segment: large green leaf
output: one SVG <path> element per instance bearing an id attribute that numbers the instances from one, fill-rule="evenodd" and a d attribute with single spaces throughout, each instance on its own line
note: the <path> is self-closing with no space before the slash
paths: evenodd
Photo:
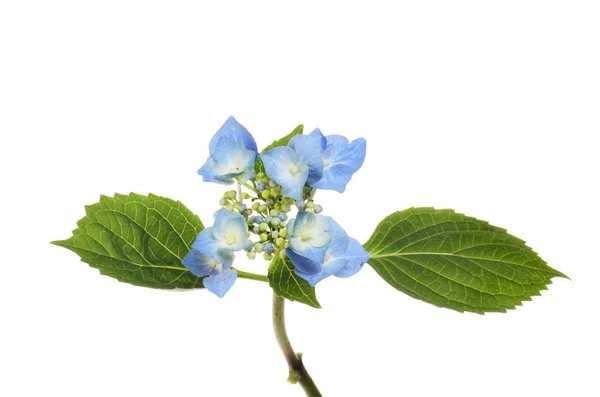
<path id="1" fill-rule="evenodd" d="M 117 194 L 113 197 L 101 196 L 99 203 L 86 206 L 86 216 L 77 222 L 78 227 L 69 239 L 51 242 L 53 244 L 67 248 L 78 254 L 82 261 L 99 270 L 101 274 L 113 277 L 120 281 L 140 286 L 165 289 L 182 288 L 203 288 L 202 278 L 195 276 L 182 264 L 182 260 L 190 250 L 191 244 L 204 227 L 198 217 L 178 201 L 151 194 L 147 196 L 132 193 L 128 195 Z"/>
<path id="2" fill-rule="evenodd" d="M 311 286 L 307 281 L 301 278 L 294 273 L 294 266 L 289 258 L 282 259 L 277 255 L 272 261 L 268 270 L 268 276 L 269 284 L 277 295 L 292 301 L 297 301 L 308 305 L 317 308 L 321 307 L 316 297 L 315 288 Z"/>
<path id="3" fill-rule="evenodd" d="M 269 145 L 263 149 L 261 153 L 272 149 L 276 147 L 283 146 L 287 146 L 288 142 L 293 136 L 298 135 L 303 133 L 303 124 L 300 124 L 290 133 L 284 137 L 274 141 Z M 264 165 L 262 160 L 259 155 L 254 167 L 256 173 L 265 172 Z"/>
<path id="4" fill-rule="evenodd" d="M 431 208 L 411 208 L 390 215 L 381 222 L 364 246 L 371 256 L 369 263 L 382 278 L 395 288 L 413 297 L 435 305 L 463 312 L 503 312 L 529 300 L 547 287 L 553 277 L 567 277 L 551 268 L 523 241 L 507 233 L 505 229 L 493 226 L 483 221 L 457 213 L 450 209 L 438 210 Z"/>

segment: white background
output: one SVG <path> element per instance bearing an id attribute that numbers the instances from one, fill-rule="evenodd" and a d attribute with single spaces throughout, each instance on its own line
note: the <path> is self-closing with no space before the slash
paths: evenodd
<path id="1" fill-rule="evenodd" d="M 406 296 L 387 285 L 368 267 L 351 279 L 326 279 L 318 287 L 321 311 L 295 303 L 287 305 L 290 337 L 325 396 L 599 396 L 598 375 L 599 198 L 600 14 L 597 1 L 530 1 L 300 2 L 200 2 L 112 1 L 15 1 L 0 2 L 1 261 L 0 292 L 0 396 L 303 396 L 301 388 L 286 383 L 287 367 L 273 337 L 270 320 L 271 290 L 264 284 L 241 279 L 222 301 L 205 291 L 167 292 L 134 287 L 100 275 L 70 252 L 47 242 L 68 237 L 87 205 L 96 202 L 100 194 L 150 192 L 179 199 L 209 224 L 223 187 L 202 182 L 196 172 L 208 155 L 208 140 L 230 114 L 251 130 L 261 148 L 299 125 L 368 140 L 367 159 L 344 193 L 319 192 L 317 201 L 353 236 L 363 243 L 383 216 L 409 206 L 449 207 L 503 227 L 527 241 L 552 266 L 568 274 L 573 281 L 558 279 L 539 297 L 510 313 L 480 316 L 436 308 Z M 237 261 L 242 269 L 265 273 L 266 263 Z"/>

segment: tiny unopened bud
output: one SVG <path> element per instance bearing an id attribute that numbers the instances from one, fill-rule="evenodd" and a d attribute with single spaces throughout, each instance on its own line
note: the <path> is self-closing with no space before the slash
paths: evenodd
<path id="1" fill-rule="evenodd" d="M 254 246 L 254 251 L 258 253 L 263 252 L 263 244 L 257 243 Z"/>
<path id="2" fill-rule="evenodd" d="M 274 226 L 278 226 L 281 222 L 281 221 L 278 217 L 276 218 L 272 218 L 271 222 L 269 223 Z"/>
<path id="3" fill-rule="evenodd" d="M 318 214 L 322 212 L 323 211 L 323 207 L 322 206 L 317 204 L 318 205 L 314 205 L 314 208 L 313 208 L 316 214 Z"/>
<path id="4" fill-rule="evenodd" d="M 263 258 L 268 261 L 272 260 L 273 256 L 273 254 L 271 253 L 265 253 L 264 255 L 263 253 Z"/>
<path id="5" fill-rule="evenodd" d="M 253 260 L 256 258 L 256 252 L 248 252 L 247 255 L 248 259 Z"/>
<path id="6" fill-rule="evenodd" d="M 225 198 L 221 198 L 219 201 L 219 205 L 221 206 L 225 206 L 227 204 L 227 200 Z"/>
<path id="7" fill-rule="evenodd" d="M 260 233 L 260 239 L 263 243 L 264 242 L 268 240 L 268 235 L 266 233 L 262 233 L 261 235 Z"/>
<path id="8" fill-rule="evenodd" d="M 266 231 L 268 228 L 268 224 L 265 222 L 261 222 L 259 226 L 259 230 L 262 232 Z"/>

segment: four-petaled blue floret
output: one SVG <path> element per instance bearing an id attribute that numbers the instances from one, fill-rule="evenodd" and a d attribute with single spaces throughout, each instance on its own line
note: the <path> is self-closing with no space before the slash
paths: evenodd
<path id="1" fill-rule="evenodd" d="M 226 293 L 233 284 L 237 276 L 235 269 L 230 269 L 234 259 L 234 252 L 252 247 L 252 242 L 247 238 L 248 226 L 244 217 L 226 209 L 221 209 L 217 212 L 214 225 L 202 230 L 192 245 L 192 251 L 184 258 L 183 263 L 194 275 L 201 277 L 209 276 L 203 280 L 204 287 L 221 297 Z"/>
<path id="2" fill-rule="evenodd" d="M 295 273 L 306 280 L 313 286 L 328 276 L 333 275 L 340 277 L 348 277 L 358 272 L 368 260 L 370 256 L 358 241 L 349 237 L 339 224 L 329 217 L 299 211 L 298 218 L 290 220 L 288 224 L 289 246 L 285 251 L 295 266 Z"/>
<path id="3" fill-rule="evenodd" d="M 231 116 L 227 120 L 212 138 L 209 145 L 209 157 L 204 165 L 199 169 L 198 174 L 202 175 L 205 182 L 214 182 L 222 184 L 232 184 L 234 178 L 242 182 L 248 181 L 254 175 L 254 166 L 258 153 L 256 142 L 247 129 Z"/>

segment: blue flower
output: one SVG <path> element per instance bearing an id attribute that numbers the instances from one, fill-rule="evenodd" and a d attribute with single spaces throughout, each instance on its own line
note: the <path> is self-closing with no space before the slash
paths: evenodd
<path id="1" fill-rule="evenodd" d="M 227 292 L 237 277 L 237 271 L 230 269 L 234 259 L 234 252 L 252 247 L 252 242 L 247 238 L 248 226 L 244 218 L 240 215 L 225 209 L 221 209 L 217 211 L 214 226 L 203 229 L 192 244 L 192 251 L 183 259 L 183 264 L 194 274 L 200 277 L 210 276 L 203 281 L 206 288 L 221 297 Z"/>
<path id="2" fill-rule="evenodd" d="M 300 211 L 295 219 L 291 219 L 287 226 L 287 231 L 290 250 L 308 259 L 311 263 L 322 264 L 326 250 L 331 241 L 332 236 L 330 232 L 331 226 L 330 218 L 321 215 L 317 215 L 304 211 Z M 302 270 L 312 274 L 317 268 L 309 268 Z"/>
<path id="3" fill-rule="evenodd" d="M 349 238 L 345 231 L 331 217 L 322 217 L 328 219 L 330 226 L 329 231 L 330 237 L 330 241 L 324 248 L 323 255 L 323 259 L 319 261 L 301 251 L 294 249 L 290 242 L 290 247 L 286 249 L 286 253 L 295 265 L 295 273 L 302 278 L 308 281 L 310 285 L 314 286 L 320 281 L 329 276 L 334 275 L 338 277 L 349 277 L 359 271 L 368 260 L 370 256 L 358 241 L 352 238 Z"/>
<path id="4" fill-rule="evenodd" d="M 330 190 L 335 190 L 342 193 L 355 172 L 362 166 L 366 152 L 366 141 L 362 138 L 349 142 L 347 138 L 337 135 L 324 136 L 318 128 L 308 135 L 297 135 L 291 138 L 287 147 L 277 147 L 261 154 L 267 175 L 282 186 L 282 194 L 300 201 L 303 199 L 302 194 L 304 185 L 307 184 L 314 188 Z"/>
<path id="5" fill-rule="evenodd" d="M 310 184 L 321 179 L 323 175 L 323 158 L 322 154 L 326 147 L 326 139 L 318 128 L 308 135 L 296 135 L 290 139 L 288 146 L 298 154 L 302 162 L 308 166 L 308 173 L 306 182 Z"/>
<path id="6" fill-rule="evenodd" d="M 366 142 L 364 138 L 358 138 L 349 143 L 347 138 L 339 135 L 331 135 L 326 137 L 326 147 L 322 154 L 323 164 L 323 169 L 322 178 L 314 182 L 308 182 L 313 188 L 333 190 L 343 193 L 347 184 L 351 179 L 353 175 L 363 164 L 366 153 Z"/>
<path id="7" fill-rule="evenodd" d="M 214 182 L 222 184 L 233 184 L 233 178 L 237 178 L 244 183 L 253 176 L 253 169 L 258 153 L 256 142 L 247 129 L 230 116 L 223 125 L 212 138 L 209 145 L 209 157 L 204 165 L 199 169 L 198 174 L 202 175 L 205 182 Z"/>
<path id="8" fill-rule="evenodd" d="M 203 284 L 207 289 L 221 298 L 227 293 L 234 283 L 238 275 L 237 270 L 227 267 L 223 265 L 194 249 L 192 249 L 183 260 L 183 264 L 195 275 L 199 277 L 204 277 Z"/>
<path id="9" fill-rule="evenodd" d="M 298 153 L 289 147 L 277 147 L 275 148 L 261 154 L 261 155 L 267 175 L 278 183 L 282 188 L 282 195 L 293 198 L 299 201 L 302 200 L 302 191 L 309 174 L 309 167 Z"/>

